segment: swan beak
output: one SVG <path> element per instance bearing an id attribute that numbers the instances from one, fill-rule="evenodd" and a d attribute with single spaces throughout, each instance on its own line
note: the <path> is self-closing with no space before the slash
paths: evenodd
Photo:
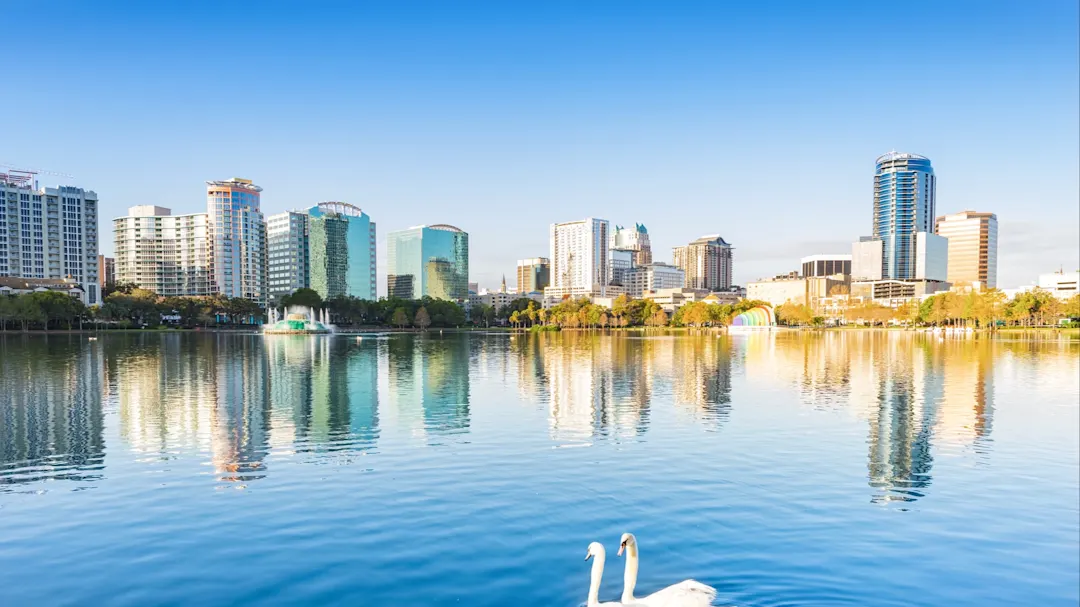
<path id="1" fill-rule="evenodd" d="M 625 543 L 623 543 L 622 545 L 621 543 L 617 554 L 617 556 L 622 556 L 625 547 Z"/>
<path id="2" fill-rule="evenodd" d="M 587 561 L 594 556 L 590 553 L 587 553 L 587 554 L 584 560 Z"/>

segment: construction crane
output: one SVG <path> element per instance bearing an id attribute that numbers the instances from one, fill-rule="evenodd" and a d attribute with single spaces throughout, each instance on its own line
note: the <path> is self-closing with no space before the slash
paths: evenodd
<path id="1" fill-rule="evenodd" d="M 0 167 L 6 168 L 14 172 L 19 173 L 37 174 L 55 176 L 70 179 L 74 179 L 74 176 L 68 174 L 44 170 L 38 169 L 31 169 L 21 168 L 16 165 L 5 163 L 0 163 Z"/>

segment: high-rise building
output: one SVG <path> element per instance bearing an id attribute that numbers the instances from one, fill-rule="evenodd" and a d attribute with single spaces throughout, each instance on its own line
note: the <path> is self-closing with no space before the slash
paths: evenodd
<path id="1" fill-rule="evenodd" d="M 954 214 L 937 217 L 935 233 L 948 239 L 948 282 L 955 284 L 960 283 L 981 283 L 984 288 L 997 288 L 997 245 L 998 223 L 994 213 L 982 213 L 969 210 Z"/>
<path id="2" fill-rule="evenodd" d="M 45 279 L 67 279 L 81 284 L 85 305 L 101 304 L 98 258 L 98 199 L 95 192 L 69 186 L 35 189 L 31 187 L 32 173 L 0 173 L 0 276 Z"/>
<path id="3" fill-rule="evenodd" d="M 546 258 L 541 257 L 518 260 L 516 275 L 517 293 L 541 292 L 550 284 L 550 261 Z"/>
<path id="4" fill-rule="evenodd" d="M 461 302 L 468 301 L 469 243 L 468 234 L 456 227 L 444 224 L 414 227 L 389 233 L 387 237 L 387 276 L 388 296 L 409 299 L 418 299 L 424 296 Z"/>
<path id="5" fill-rule="evenodd" d="M 276 301 L 292 293 L 298 289 L 310 287 L 309 236 L 308 214 L 296 211 L 287 211 L 267 217 L 268 267 L 268 289 L 269 297 Z"/>
<path id="6" fill-rule="evenodd" d="M 228 297 L 244 297 L 265 306 L 267 299 L 267 267 L 266 224 L 260 208 L 261 188 L 248 179 L 232 178 L 225 181 L 207 181 L 207 197 L 209 224 L 211 239 L 211 268 L 215 292 Z"/>
<path id="7" fill-rule="evenodd" d="M 635 261 L 636 256 L 635 251 L 627 249 L 615 249 L 613 248 L 608 250 L 608 271 L 609 277 L 608 281 L 609 285 L 625 285 L 627 278 L 627 273 L 636 266 Z"/>
<path id="8" fill-rule="evenodd" d="M 98 255 L 98 274 L 101 284 L 103 293 L 115 286 L 115 258 Z"/>
<path id="9" fill-rule="evenodd" d="M 667 289 L 673 289 L 682 288 L 685 283 L 685 273 L 682 269 L 675 266 L 659 262 L 655 262 L 641 266 L 637 266 L 627 272 L 626 285 L 626 295 L 637 298 L 644 297 L 647 293 Z"/>
<path id="10" fill-rule="evenodd" d="M 545 296 L 551 300 L 565 297 L 604 296 L 609 279 L 608 262 L 609 234 L 609 222 L 603 219 L 587 218 L 582 220 L 550 225 L 549 233 L 551 272 L 551 284 L 545 291 Z"/>
<path id="11" fill-rule="evenodd" d="M 673 248 L 674 265 L 685 271 L 685 287 L 713 291 L 730 289 L 732 281 L 732 255 L 733 247 L 718 235 L 707 235 L 691 242 L 687 245 Z"/>
<path id="12" fill-rule="evenodd" d="M 916 279 L 916 238 L 919 233 L 933 233 L 936 208 L 936 178 L 929 159 L 915 154 L 891 152 L 877 158 L 874 182 L 874 206 L 873 237 L 883 242 L 882 274 L 884 279 L 905 280 Z"/>
<path id="13" fill-rule="evenodd" d="M 826 255 L 820 254 L 801 258 L 802 272 L 802 277 L 822 277 L 838 275 L 843 275 L 850 276 L 852 272 L 852 255 L 848 254 Z"/>
<path id="14" fill-rule="evenodd" d="M 209 219 L 207 213 L 199 213 L 173 216 L 168 208 L 150 205 L 130 206 L 128 215 L 113 219 L 115 251 L 116 281 L 123 283 L 129 283 L 163 296 L 204 296 L 214 294 L 210 263 Z"/>
<path id="15" fill-rule="evenodd" d="M 342 202 L 323 202 L 309 209 L 310 257 L 310 286 L 325 299 L 346 295 L 368 300 L 376 300 L 376 224 L 357 206 Z"/>
<path id="16" fill-rule="evenodd" d="M 646 227 L 642 224 L 635 224 L 633 229 L 617 226 L 612 234 L 609 248 L 630 250 L 634 252 L 634 266 L 642 266 L 653 262 L 649 237 Z"/>

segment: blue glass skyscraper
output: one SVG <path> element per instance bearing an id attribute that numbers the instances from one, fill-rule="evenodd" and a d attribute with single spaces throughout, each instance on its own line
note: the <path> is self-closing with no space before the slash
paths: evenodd
<path id="1" fill-rule="evenodd" d="M 874 206 L 873 237 L 882 241 L 883 256 L 882 265 L 882 279 L 911 280 L 918 278 L 917 255 L 917 234 L 921 232 L 933 234 L 935 230 L 936 206 L 936 179 L 929 159 L 915 154 L 891 152 L 877 158 L 874 182 Z"/>
<path id="2" fill-rule="evenodd" d="M 468 234 L 454 226 L 440 224 L 428 226 L 420 226 L 389 233 L 387 240 L 387 268 L 388 296 L 406 299 L 418 299 L 425 296 L 453 301 L 463 301 L 468 299 Z"/>
<path id="3" fill-rule="evenodd" d="M 312 288 L 325 299 L 346 295 L 369 300 L 376 300 L 376 224 L 358 207 L 344 202 L 325 202 L 309 209 L 310 283 Z"/>

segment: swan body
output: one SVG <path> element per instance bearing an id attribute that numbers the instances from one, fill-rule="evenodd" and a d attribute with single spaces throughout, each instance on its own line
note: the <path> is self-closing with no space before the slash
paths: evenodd
<path id="1" fill-rule="evenodd" d="M 710 586 L 691 579 L 686 580 L 670 586 L 645 597 L 635 598 L 633 594 L 636 584 L 639 555 L 635 535 L 627 533 L 622 536 L 618 555 L 621 556 L 626 550 L 626 563 L 624 573 L 624 588 L 621 600 L 622 605 L 639 605 L 645 607 L 709 607 L 716 598 L 716 590 Z"/>
<path id="2" fill-rule="evenodd" d="M 585 560 L 593 559 L 589 592 L 586 607 L 622 607 L 624 604 L 620 602 L 608 602 L 600 603 L 598 598 L 599 594 L 600 585 L 606 558 L 606 552 L 602 545 L 598 542 L 594 542 L 589 545 Z"/>

